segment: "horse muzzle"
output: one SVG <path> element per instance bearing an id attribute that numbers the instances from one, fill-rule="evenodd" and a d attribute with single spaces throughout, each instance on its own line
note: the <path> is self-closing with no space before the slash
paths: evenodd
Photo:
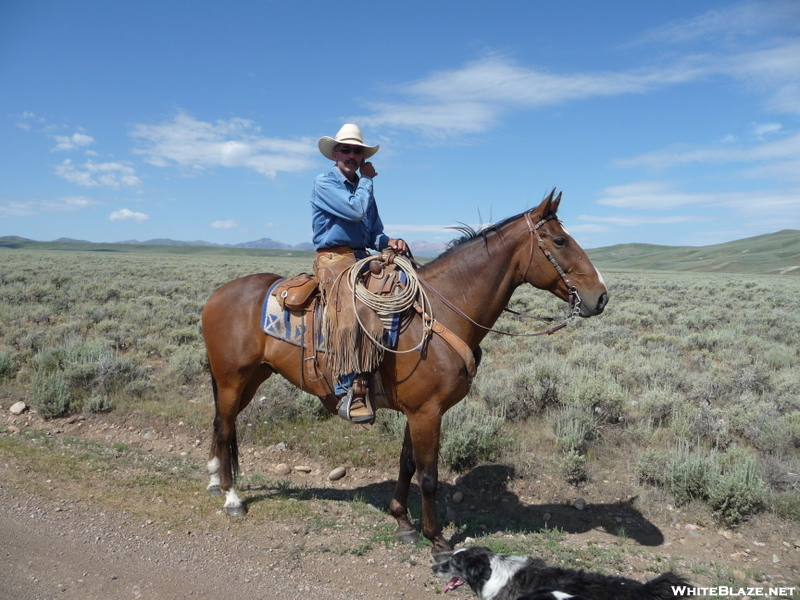
<path id="1" fill-rule="evenodd" d="M 583 318 L 600 315 L 604 310 L 608 302 L 609 297 L 608 290 L 603 290 L 593 301 L 589 298 L 585 297 L 579 297 L 580 305 L 580 316 Z M 573 297 L 571 297 L 570 304 L 573 305 Z"/>

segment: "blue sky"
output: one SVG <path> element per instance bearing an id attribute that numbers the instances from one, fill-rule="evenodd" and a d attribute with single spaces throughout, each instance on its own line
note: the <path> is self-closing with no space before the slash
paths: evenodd
<path id="1" fill-rule="evenodd" d="M 45 241 L 65 237 L 101 242 L 166 238 L 234 244 L 266 237 L 293 244 L 310 241 L 310 192 L 314 177 L 330 168 L 315 143 L 347 122 L 359 123 L 368 143 L 377 143 L 375 192 L 388 235 L 408 240 L 447 241 L 456 235 L 448 226 L 494 222 L 533 206 L 554 186 L 564 191 L 560 215 L 570 233 L 586 248 L 634 242 L 674 245 L 707 245 L 785 229 L 800 229 L 800 2 L 667 1 L 372 2 L 150 2 L 3 0 L 0 9 L 0 233 Z"/>

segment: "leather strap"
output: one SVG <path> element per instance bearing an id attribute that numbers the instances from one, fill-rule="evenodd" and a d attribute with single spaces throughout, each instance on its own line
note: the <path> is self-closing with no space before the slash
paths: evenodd
<path id="1" fill-rule="evenodd" d="M 303 364 L 300 373 L 305 385 L 311 389 L 315 390 L 314 395 L 323 396 L 334 393 L 332 386 L 328 383 L 327 379 L 320 373 L 317 360 L 316 339 L 316 325 L 315 310 L 318 303 L 315 299 L 310 306 L 305 310 L 304 317 L 304 325 L 302 355 Z"/>
<path id="2" fill-rule="evenodd" d="M 460 355 L 466 366 L 470 382 L 473 380 L 477 373 L 477 367 L 473 352 L 466 343 L 443 324 L 430 317 L 427 313 L 423 312 L 421 306 L 416 302 L 414 307 L 424 320 L 430 322 L 430 329 L 441 337 L 445 341 Z"/>

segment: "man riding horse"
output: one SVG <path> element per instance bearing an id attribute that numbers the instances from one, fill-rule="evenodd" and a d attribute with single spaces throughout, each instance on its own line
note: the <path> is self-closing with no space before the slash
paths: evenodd
<path id="1" fill-rule="evenodd" d="M 359 327 L 352 316 L 346 317 L 346 302 L 338 302 L 338 291 L 346 269 L 367 256 L 367 248 L 378 250 L 390 248 L 397 254 L 406 254 L 409 248 L 404 240 L 390 238 L 385 234 L 373 193 L 373 179 L 378 175 L 372 163 L 366 160 L 379 151 L 379 145 L 369 146 L 364 143 L 360 128 L 353 124 L 344 124 L 334 138 L 326 136 L 319 139 L 318 146 L 322 154 L 336 164 L 332 170 L 315 178 L 311 197 L 312 211 L 313 243 L 317 252 L 313 267 L 326 303 L 326 320 L 335 325 L 328 330 L 332 336 L 338 336 L 339 341 L 328 340 L 328 347 L 341 350 L 355 338 L 352 334 L 343 332 Z M 347 348 L 353 355 L 349 363 L 338 362 L 332 374 L 336 379 L 335 392 L 339 401 L 338 414 L 353 423 L 366 423 L 374 421 L 374 408 L 367 399 L 370 371 L 377 366 L 359 358 L 359 353 Z"/>

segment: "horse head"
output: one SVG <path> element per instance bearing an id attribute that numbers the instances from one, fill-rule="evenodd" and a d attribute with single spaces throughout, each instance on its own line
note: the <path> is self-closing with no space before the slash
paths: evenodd
<path id="1" fill-rule="evenodd" d="M 579 308 L 581 317 L 591 317 L 602 313 L 608 301 L 608 291 L 602 276 L 585 252 L 563 227 L 556 214 L 562 197 L 560 191 L 556 197 L 554 189 L 536 208 L 524 214 L 530 237 L 529 257 L 521 261 L 522 265 L 527 265 L 523 274 L 523 280 L 538 288 L 547 290 L 562 299 Z"/>

